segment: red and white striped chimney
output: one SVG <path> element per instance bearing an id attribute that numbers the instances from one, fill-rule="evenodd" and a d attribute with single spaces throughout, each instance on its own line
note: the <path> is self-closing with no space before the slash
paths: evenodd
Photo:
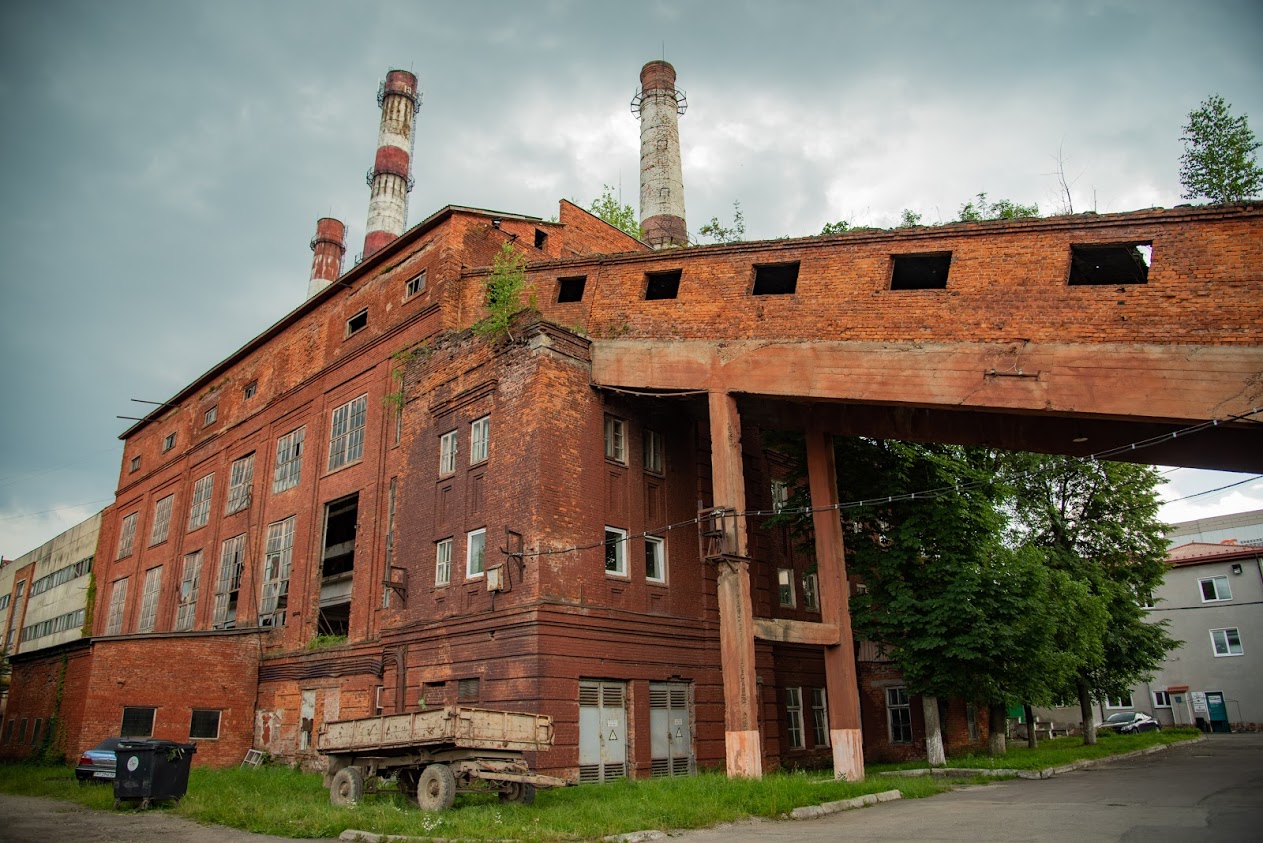
<path id="1" fill-rule="evenodd" d="M 644 64 L 640 75 L 641 85 L 631 103 L 632 112 L 641 120 L 640 219 L 644 241 L 656 249 L 688 245 L 684 200 L 678 119 L 687 109 L 685 94 L 676 88 L 676 72 L 671 64 L 661 59 Z"/>
<path id="2" fill-rule="evenodd" d="M 316 233 L 309 244 L 314 253 L 308 291 L 308 299 L 336 280 L 341 273 L 342 262 L 345 251 L 345 225 L 341 221 L 331 218 L 322 218 L 317 221 Z"/>
<path id="3" fill-rule="evenodd" d="M 407 213 L 407 195 L 412 186 L 410 170 L 415 113 L 420 101 L 415 74 L 402 70 L 390 70 L 379 88 L 378 100 L 381 111 L 379 142 L 374 165 L 367 175 L 371 193 L 363 256 L 368 257 L 401 235 L 405 229 Z"/>

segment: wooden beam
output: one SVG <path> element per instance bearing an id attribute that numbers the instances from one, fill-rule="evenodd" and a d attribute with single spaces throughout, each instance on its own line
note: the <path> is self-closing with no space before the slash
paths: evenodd
<path id="1" fill-rule="evenodd" d="M 840 642 L 837 624 L 819 623 L 780 619 L 757 618 L 753 621 L 756 639 L 781 643 L 786 643 L 834 646 Z"/>

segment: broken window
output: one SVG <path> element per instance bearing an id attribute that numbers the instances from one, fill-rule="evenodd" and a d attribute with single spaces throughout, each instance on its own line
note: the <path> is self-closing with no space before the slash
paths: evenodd
<path id="1" fill-rule="evenodd" d="M 202 564 L 202 551 L 198 550 L 185 556 L 183 560 L 176 624 L 176 631 L 187 631 L 193 628 L 200 581 L 200 575 Z"/>
<path id="2" fill-rule="evenodd" d="M 804 607 L 810 611 L 820 611 L 819 595 L 818 574 L 815 572 L 804 574 L 802 583 L 804 598 Z"/>
<path id="3" fill-rule="evenodd" d="M 120 533 L 118 550 L 116 558 L 121 559 L 131 555 L 133 549 L 138 513 L 131 513 L 123 519 Z"/>
<path id="4" fill-rule="evenodd" d="M 556 302 L 560 303 L 577 302 L 582 300 L 586 284 L 586 276 L 558 278 L 558 290 Z"/>
<path id="5" fill-rule="evenodd" d="M 886 702 L 888 725 L 888 735 L 890 743 L 912 743 L 913 735 L 909 698 L 905 687 L 886 688 Z"/>
<path id="6" fill-rule="evenodd" d="M 1151 241 L 1095 245 L 1072 245 L 1069 285 L 1111 285 L 1147 283 L 1152 249 Z"/>
<path id="7" fill-rule="evenodd" d="M 250 505 L 252 485 L 254 454 L 252 453 L 233 462 L 230 471 L 230 486 L 227 499 L 226 514 L 231 514 L 246 508 Z"/>
<path id="8" fill-rule="evenodd" d="M 677 298 L 683 270 L 676 269 L 659 272 L 649 272 L 645 274 L 646 282 L 645 300 L 654 300 L 673 299 Z"/>
<path id="9" fill-rule="evenodd" d="M 366 422 L 367 394 L 335 408 L 332 415 L 331 434 L 328 465 L 330 471 L 360 460 L 363 456 L 365 426 Z"/>
<path id="10" fill-rule="evenodd" d="M 826 688 L 812 688 L 813 737 L 815 746 L 822 747 L 829 746 L 829 738 Z"/>
<path id="11" fill-rule="evenodd" d="M 294 516 L 269 525 L 267 534 L 259 616 L 259 626 L 283 626 L 285 622 L 288 588 L 290 577 L 294 528 Z"/>
<path id="12" fill-rule="evenodd" d="M 214 628 L 231 628 L 236 626 L 239 592 L 244 566 L 245 535 L 241 534 L 224 541 L 221 550 L 221 558 L 216 586 L 213 622 Z"/>
<path id="13" fill-rule="evenodd" d="M 326 504 L 325 525 L 321 571 L 320 608 L 317 633 L 325 635 L 346 635 L 349 630 L 355 545 L 358 515 L 358 493 Z"/>
<path id="14" fill-rule="evenodd" d="M 305 436 L 305 426 L 278 438 L 274 471 L 273 492 L 280 492 L 298 485 L 301 477 L 302 455 Z"/>
<path id="15" fill-rule="evenodd" d="M 213 473 L 197 480 L 194 487 L 187 530 L 191 531 L 204 526 L 208 523 L 210 505 L 213 488 Z"/>
<path id="16" fill-rule="evenodd" d="M 543 250 L 546 244 L 548 235 L 547 233 L 539 229 L 535 229 L 534 236 L 534 244 L 536 249 Z"/>
<path id="17" fill-rule="evenodd" d="M 942 289 L 946 288 L 952 257 L 950 252 L 915 255 L 894 255 L 890 287 L 891 291 L 910 290 Z"/>
<path id="18" fill-rule="evenodd" d="M 799 262 L 767 265 L 755 265 L 755 277 L 753 289 L 753 295 L 786 295 L 795 293 L 799 270 Z"/>
<path id="19" fill-rule="evenodd" d="M 368 310 L 364 309 L 347 320 L 345 336 L 349 337 L 367 327 L 368 321 Z"/>

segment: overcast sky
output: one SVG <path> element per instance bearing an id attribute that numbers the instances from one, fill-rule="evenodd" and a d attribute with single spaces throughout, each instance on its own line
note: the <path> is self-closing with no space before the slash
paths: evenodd
<path id="1" fill-rule="evenodd" d="M 689 108 L 681 123 L 687 215 L 691 232 L 740 201 L 750 239 L 816 234 L 827 220 L 890 227 L 908 207 L 930 222 L 953 220 L 963 202 L 979 191 L 1053 211 L 1057 205 L 1056 155 L 1062 152 L 1076 210 L 1121 211 L 1179 204 L 1179 138 L 1186 114 L 1210 93 L 1220 93 L 1263 134 L 1263 3 L 1159 0 L 1000 2 L 532 2 L 75 2 L 8 0 L 0 5 L 0 271 L 5 319 L 0 334 L 0 553 L 12 559 L 107 505 L 117 483 L 125 416 L 144 415 L 132 397 L 161 402 L 298 304 L 305 295 L 316 218 L 331 214 L 348 223 L 351 254 L 362 246 L 378 120 L 376 87 L 391 66 L 415 71 L 425 98 L 418 119 L 409 225 L 450 203 L 551 217 L 564 196 L 587 206 L 609 183 L 634 207 L 638 193 L 638 124 L 628 110 L 643 62 L 664 56 L 675 65 Z M 1168 499 L 1245 480 L 1230 490 L 1169 505 L 1162 514 L 1170 521 L 1263 508 L 1263 479 L 1177 470 L 1163 493 Z"/>

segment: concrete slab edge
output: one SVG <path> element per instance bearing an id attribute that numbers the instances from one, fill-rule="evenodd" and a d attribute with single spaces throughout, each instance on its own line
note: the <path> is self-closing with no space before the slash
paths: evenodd
<path id="1" fill-rule="evenodd" d="M 465 841 L 459 838 L 443 838 L 424 836 L 419 836 L 383 834 L 353 829 L 346 829 L 339 835 L 338 839 L 347 843 L 474 843 L 470 841 Z M 517 841 L 510 840 L 496 841 L 496 843 L 517 843 Z"/>
<path id="2" fill-rule="evenodd" d="M 823 803 L 819 805 L 802 807 L 792 810 L 788 815 L 793 819 L 809 819 L 895 800 L 903 798 L 901 792 L 897 790 L 891 790 L 873 794 L 869 794 L 854 798 Z"/>

